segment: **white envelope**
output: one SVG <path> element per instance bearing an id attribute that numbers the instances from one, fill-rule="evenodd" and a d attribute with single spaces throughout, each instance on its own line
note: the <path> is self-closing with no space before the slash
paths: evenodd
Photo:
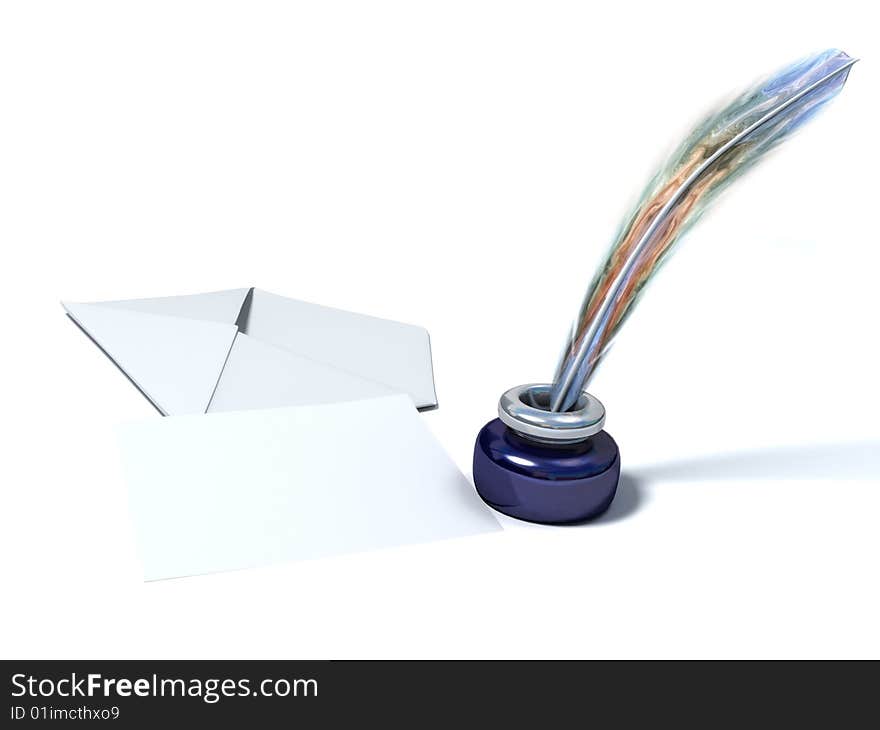
<path id="1" fill-rule="evenodd" d="M 429 335 L 424 328 L 293 300 L 252 288 L 245 288 L 193 295 L 90 303 L 62 303 L 69 316 L 97 345 L 164 416 L 340 402 L 405 392 L 421 411 L 436 407 Z"/>

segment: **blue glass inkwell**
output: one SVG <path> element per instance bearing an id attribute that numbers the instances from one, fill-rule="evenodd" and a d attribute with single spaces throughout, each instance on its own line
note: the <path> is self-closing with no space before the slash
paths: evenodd
<path id="1" fill-rule="evenodd" d="M 620 472 L 620 454 L 614 439 L 603 430 L 606 409 L 584 388 L 648 283 L 689 225 L 696 221 L 717 193 L 786 138 L 841 90 L 856 59 L 833 48 L 798 62 L 746 91 L 725 107 L 701 121 L 654 176 L 622 228 L 593 279 L 568 340 L 553 383 L 524 385 L 506 391 L 499 401 L 498 417 L 484 426 L 476 439 L 473 464 L 474 483 L 481 498 L 497 511 L 522 520 L 551 524 L 579 522 L 597 517 L 607 510 L 615 496 Z"/>
<path id="2" fill-rule="evenodd" d="M 565 412 L 550 411 L 550 386 L 534 384 L 516 387 L 504 393 L 499 403 L 499 417 L 486 424 L 478 435 L 474 453 L 473 474 L 477 490 L 482 499 L 498 511 L 518 519 L 549 524 L 585 521 L 601 514 L 610 506 L 616 492 L 620 469 L 619 449 L 611 436 L 602 429 L 605 419 L 605 407 L 594 397 L 582 391 L 573 409 Z"/>

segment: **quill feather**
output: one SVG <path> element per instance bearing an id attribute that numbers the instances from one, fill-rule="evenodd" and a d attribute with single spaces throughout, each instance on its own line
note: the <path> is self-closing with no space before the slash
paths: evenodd
<path id="1" fill-rule="evenodd" d="M 625 319 L 630 314 L 645 284 L 651 279 L 682 234 L 695 222 L 713 199 L 724 188 L 811 117 L 842 88 L 855 59 L 834 48 L 797 63 L 756 86 L 698 124 L 649 183 L 633 213 L 626 219 L 604 262 L 593 279 L 571 331 L 554 379 L 551 397 L 551 410 L 562 411 L 572 408 Z"/>

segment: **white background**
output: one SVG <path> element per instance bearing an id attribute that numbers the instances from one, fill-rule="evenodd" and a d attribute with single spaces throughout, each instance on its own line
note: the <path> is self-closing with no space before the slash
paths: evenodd
<path id="1" fill-rule="evenodd" d="M 879 656 L 880 386 L 877 196 L 880 35 L 870 2 L 738 3 L 378 2 L 6 2 L 0 11 L 0 178 L 3 315 L 0 486 L 0 653 L 6 658 L 664 657 Z M 621 446 L 625 475 L 609 517 L 581 528 L 547 528 L 506 521 L 504 534 L 150 585 L 141 582 L 114 437 L 118 423 L 159 416 L 64 315 L 57 301 L 168 295 L 255 285 L 279 294 L 423 325 L 432 335 L 440 410 L 422 416 L 468 475 L 473 438 L 508 386 L 550 379 L 571 315 L 622 216 L 665 151 L 711 104 L 790 61 L 833 44 L 861 58 L 840 98 L 808 128 L 735 186 L 688 236 L 645 297 L 591 386 L 608 410 L 607 427 Z"/>

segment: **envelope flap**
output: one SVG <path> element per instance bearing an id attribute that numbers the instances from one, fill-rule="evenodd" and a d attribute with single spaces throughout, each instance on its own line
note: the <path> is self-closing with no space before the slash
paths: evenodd
<path id="1" fill-rule="evenodd" d="M 241 288 L 189 295 L 134 299 L 100 302 L 100 306 L 152 314 L 186 318 L 231 324 L 235 324 L 251 290 L 247 288 Z"/>
<path id="2" fill-rule="evenodd" d="M 114 305 L 64 303 L 64 307 L 72 319 L 125 374 L 142 393 L 165 415 L 205 413 L 238 330 L 234 324 L 153 314 L 132 310 Z"/>
<path id="3" fill-rule="evenodd" d="M 429 333 L 421 327 L 350 312 L 278 296 L 258 289 L 254 289 L 244 332 L 253 338 L 287 350 L 293 353 L 384 385 L 396 391 L 409 394 L 419 409 L 436 407 L 437 403 L 434 386 Z"/>
<path id="4" fill-rule="evenodd" d="M 247 335 L 239 332 L 229 354 L 221 377 L 208 409 L 209 413 L 351 401 L 393 395 L 394 391 L 380 384 L 294 354 L 287 350 L 255 340 Z"/>

